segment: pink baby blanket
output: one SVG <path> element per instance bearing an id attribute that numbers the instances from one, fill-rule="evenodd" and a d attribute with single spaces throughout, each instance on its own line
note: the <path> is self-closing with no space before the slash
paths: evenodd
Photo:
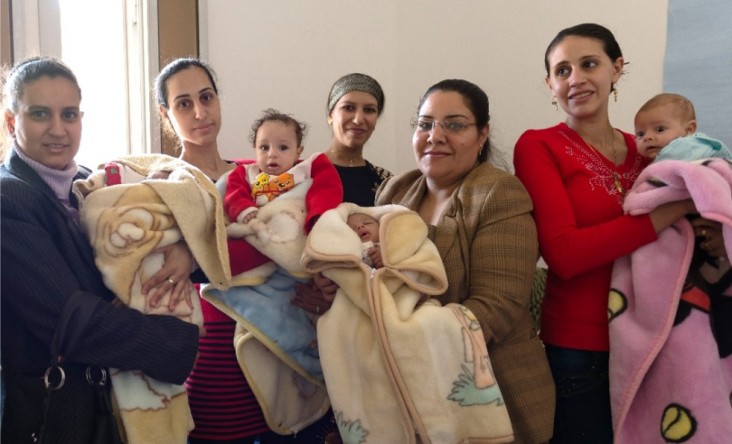
<path id="1" fill-rule="evenodd" d="M 692 226 L 686 218 L 682 218 L 659 234 L 658 240 L 616 261 L 613 271 L 609 301 L 610 361 L 610 387 L 615 441 L 619 443 L 655 443 L 678 442 L 710 443 L 729 442 L 732 438 L 732 361 L 729 344 L 722 344 L 730 319 L 722 326 L 713 322 L 730 302 L 728 290 L 706 294 L 686 283 L 694 251 L 695 240 Z M 665 203 L 690 198 L 694 200 L 698 211 L 705 218 L 721 222 L 726 250 L 732 253 L 732 169 L 727 161 L 719 159 L 692 162 L 668 160 L 650 165 L 640 176 L 625 200 L 625 211 L 631 214 L 645 214 Z M 719 266 L 706 263 L 699 271 L 713 281 L 729 269 L 728 261 L 721 261 Z M 679 307 L 684 292 L 684 300 L 697 300 L 703 302 Z"/>

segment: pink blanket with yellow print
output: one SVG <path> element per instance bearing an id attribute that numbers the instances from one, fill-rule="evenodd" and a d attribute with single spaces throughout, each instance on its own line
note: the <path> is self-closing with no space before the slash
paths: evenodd
<path id="1" fill-rule="evenodd" d="M 658 443 L 675 442 L 706 443 L 729 442 L 732 434 L 732 358 L 729 340 L 730 304 L 729 289 L 703 290 L 690 285 L 687 278 L 694 253 L 694 233 L 687 219 L 683 218 L 660 233 L 658 240 L 615 262 L 609 303 L 610 355 L 610 385 L 615 441 L 619 443 Z M 732 253 L 732 169 L 727 161 L 716 159 L 691 162 L 669 160 L 653 164 L 643 171 L 625 201 L 625 210 L 631 214 L 645 214 L 667 202 L 691 198 L 702 216 L 722 223 L 726 250 Z M 715 282 L 729 270 L 728 260 L 718 265 L 705 263 L 699 267 L 700 273 L 711 282 Z"/>

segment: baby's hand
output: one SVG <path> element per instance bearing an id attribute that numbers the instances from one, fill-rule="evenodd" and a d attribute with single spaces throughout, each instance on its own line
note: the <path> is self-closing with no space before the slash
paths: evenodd
<path id="1" fill-rule="evenodd" d="M 367 253 L 373 264 L 374 268 L 379 268 L 383 267 L 382 257 L 379 244 L 375 244 L 375 245 L 367 250 Z"/>
<path id="2" fill-rule="evenodd" d="M 170 177 L 170 172 L 164 171 L 153 171 L 153 172 L 149 174 L 147 178 L 150 179 L 155 179 L 166 180 Z"/>
<path id="3" fill-rule="evenodd" d="M 258 212 L 258 209 L 256 209 L 246 214 L 242 219 L 241 223 L 243 223 L 245 224 L 249 222 L 255 218 Z"/>

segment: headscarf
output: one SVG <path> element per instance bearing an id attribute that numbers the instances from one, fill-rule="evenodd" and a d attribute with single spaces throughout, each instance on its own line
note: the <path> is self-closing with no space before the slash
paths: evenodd
<path id="1" fill-rule="evenodd" d="M 339 100 L 346 94 L 353 91 L 360 91 L 370 94 L 376 98 L 377 102 L 378 114 L 380 115 L 384 107 L 384 94 L 382 88 L 376 80 L 367 75 L 359 73 L 351 73 L 339 78 L 333 85 L 329 94 L 327 110 L 328 114 L 330 114 Z"/>

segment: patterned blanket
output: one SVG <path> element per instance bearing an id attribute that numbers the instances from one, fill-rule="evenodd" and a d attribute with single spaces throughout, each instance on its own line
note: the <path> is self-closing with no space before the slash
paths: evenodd
<path id="1" fill-rule="evenodd" d="M 731 335 L 732 299 L 724 276 L 729 273 L 729 262 L 698 262 L 693 230 L 687 219 L 683 218 L 659 234 L 658 240 L 638 249 L 632 254 L 616 261 L 613 272 L 609 302 L 610 356 L 610 385 L 615 441 L 619 443 L 651 443 L 684 442 L 706 443 L 729 442 L 732 432 L 732 340 Z M 652 164 L 641 174 L 625 201 L 625 210 L 631 214 L 645 214 L 667 202 L 691 198 L 702 216 L 722 223 L 726 250 L 732 253 L 732 169 L 727 161 L 716 159 L 692 162 L 669 160 Z"/>
<path id="2" fill-rule="evenodd" d="M 305 196 L 312 181 L 306 180 L 260 208 L 256 218 L 246 224 L 231 223 L 226 228 L 230 237 L 242 237 L 273 261 L 232 277 L 232 287 L 223 289 L 208 285 L 202 288 L 201 296 L 237 322 L 234 340 L 238 363 L 258 401 L 270 429 L 284 435 L 296 433 L 321 418 L 330 406 L 320 364 L 314 322 L 306 312 L 291 303 L 297 283 L 309 279 L 310 275 L 303 270 L 300 260 L 306 238 L 303 227 L 305 223 Z"/>
<path id="3" fill-rule="evenodd" d="M 79 199 L 81 219 L 95 252 L 95 260 L 107 286 L 115 293 L 121 302 L 144 313 L 173 315 L 198 325 L 202 324 L 200 304 L 195 291 L 191 292 L 192 309 L 185 303 L 180 303 L 172 314 L 166 309 L 170 294 L 165 295 L 158 308 L 151 308 L 145 295 L 141 294 L 141 284 L 161 268 L 164 261 L 163 254 L 154 252 L 157 248 L 185 240 L 196 261 L 209 278 L 219 286 L 226 286 L 230 280 L 221 201 L 213 184 L 203 173 L 186 163 L 166 155 L 125 156 L 99 169 L 88 178 L 74 183 L 74 192 Z M 185 443 L 193 424 L 185 387 L 157 381 L 138 371 L 122 371 L 111 369 L 112 390 L 119 408 L 123 431 L 128 443 Z M 171 173 L 166 180 L 146 179 L 153 170 Z"/>
<path id="4" fill-rule="evenodd" d="M 321 271 L 340 286 L 332 308 L 319 319 L 317 326 L 318 341 L 326 384 L 341 435 L 345 443 L 426 443 L 465 442 L 496 443 L 513 441 L 513 432 L 500 390 L 494 377 L 481 327 L 472 313 L 463 306 L 455 304 L 443 306 L 428 297 L 442 294 L 447 289 L 447 278 L 438 250 L 428 238 L 427 227 L 416 213 L 397 205 L 367 208 L 345 203 L 325 213 L 316 223 L 308 238 L 302 260 L 307 270 L 315 272 Z M 381 252 L 384 268 L 372 269 L 361 261 L 361 240 L 345 221 L 352 212 L 367 213 L 379 219 Z"/>

